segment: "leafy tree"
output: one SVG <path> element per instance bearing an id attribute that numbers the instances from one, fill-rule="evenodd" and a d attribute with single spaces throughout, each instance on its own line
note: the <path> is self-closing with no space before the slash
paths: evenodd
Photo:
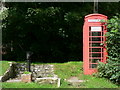
<path id="1" fill-rule="evenodd" d="M 63 60 L 67 58 L 69 59 L 69 55 L 73 56 L 71 55 L 73 54 L 69 54 L 70 49 L 72 48 L 68 43 L 71 42 L 71 44 L 70 45 L 74 46 L 73 50 L 70 51 L 74 52 L 75 51 L 77 44 L 75 45 L 70 39 L 74 38 L 76 36 L 73 36 L 74 32 L 74 30 L 72 34 L 70 31 L 70 30 L 74 29 L 78 32 L 79 28 L 75 29 L 75 28 L 70 28 L 69 26 L 73 27 L 72 26 L 74 25 L 78 27 L 79 24 L 78 23 L 81 18 L 79 13 L 75 12 L 71 13 L 71 11 L 65 11 L 62 6 L 60 7 L 57 6 L 53 4 L 48 5 L 43 3 L 45 5 L 44 8 L 41 4 L 41 3 L 33 3 L 35 4 L 30 3 L 26 4 L 27 3 L 13 3 L 15 4 L 7 3 L 9 4 L 5 4 L 9 7 L 8 16 L 3 22 L 6 26 L 3 29 L 3 44 L 8 46 L 7 53 L 9 54 L 6 54 L 5 58 L 8 57 L 7 59 L 12 59 L 13 61 L 13 57 L 16 61 L 16 59 L 20 60 L 25 59 L 25 55 L 26 51 L 30 51 L 34 52 L 33 58 L 36 59 L 42 59 L 42 61 L 46 61 L 47 62 L 52 60 L 50 59 L 55 59 L 55 62 L 57 59 L 57 63 L 60 59 L 62 60 L 63 58 Z M 27 6 L 26 7 L 24 10 L 21 6 L 22 4 Z M 11 46 L 11 42 L 12 44 L 13 51 L 10 51 Z M 32 4 L 33 5 L 32 7 L 28 7 Z M 73 55 L 74 57 L 73 58 L 77 56 L 78 58 L 78 55 L 74 56 L 75 54 Z M 41 5 L 39 6 L 38 6 L 39 4 Z M 81 32 L 80 30 L 79 33 Z M 9 57 L 12 56 L 11 58 Z"/>
<path id="2" fill-rule="evenodd" d="M 84 2 L 78 3 L 40 3 L 42 2 L 25 3 L 11 2 L 13 3 L 8 2 L 10 3 L 5 3 L 5 5 L 8 9 L 8 16 L 2 20 L 3 27 L 2 32 L 3 30 L 3 45 L 5 48 L 6 53 L 7 54 L 3 55 L 3 59 L 12 60 L 25 60 L 26 58 L 26 51 L 31 51 L 34 53 L 32 57 L 33 61 L 50 62 L 64 62 L 72 60 L 76 61 L 77 60 L 82 60 L 82 51 L 83 47 L 82 40 L 82 31 L 84 19 L 84 16 L 88 14 L 93 13 L 93 3 L 88 3 Z M 100 3 L 99 8 L 99 12 L 103 13 L 109 17 L 110 16 L 114 15 L 114 13 L 119 12 L 118 3 Z M 110 14 L 107 13 L 111 13 L 108 10 L 109 9 L 113 12 Z M 116 6 L 111 8 L 111 5 Z M 107 8 L 103 7 L 107 6 Z M 104 8 L 104 13 L 103 11 Z"/>

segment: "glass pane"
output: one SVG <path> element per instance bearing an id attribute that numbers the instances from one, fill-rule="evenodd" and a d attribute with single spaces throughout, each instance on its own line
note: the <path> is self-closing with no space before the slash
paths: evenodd
<path id="1" fill-rule="evenodd" d="M 89 35 L 91 36 L 101 36 L 101 32 L 90 32 L 93 33 Z"/>
<path id="2" fill-rule="evenodd" d="M 90 46 L 95 47 L 100 47 L 101 45 L 100 44 L 102 43 L 91 43 L 92 45 Z"/>
<path id="3" fill-rule="evenodd" d="M 90 64 L 90 68 L 97 68 L 97 64 Z"/>
<path id="4" fill-rule="evenodd" d="M 92 48 L 89 48 L 89 52 L 92 52 Z"/>
<path id="5" fill-rule="evenodd" d="M 90 62 L 93 63 L 97 63 L 102 59 L 90 59 Z"/>
<path id="6" fill-rule="evenodd" d="M 94 52 L 101 52 L 101 48 L 93 48 L 89 51 Z"/>
<path id="7" fill-rule="evenodd" d="M 101 57 L 101 53 L 90 53 L 90 57 Z"/>
<path id="8" fill-rule="evenodd" d="M 92 37 L 92 40 L 90 41 L 101 41 L 101 37 Z"/>
<path id="9" fill-rule="evenodd" d="M 101 37 L 91 37 L 90 36 L 89 41 L 101 41 Z"/>

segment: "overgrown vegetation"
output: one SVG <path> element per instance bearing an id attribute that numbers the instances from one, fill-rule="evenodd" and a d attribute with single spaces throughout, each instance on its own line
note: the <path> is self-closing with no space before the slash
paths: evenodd
<path id="1" fill-rule="evenodd" d="M 73 86 L 69 84 L 66 80 L 70 78 L 71 77 L 77 77 L 81 80 L 87 80 L 87 82 L 81 83 L 80 82 L 79 88 L 118 88 L 118 86 L 110 82 L 110 81 L 103 78 L 97 78 L 92 76 L 86 75 L 83 74 L 82 66 L 82 62 L 70 62 L 66 63 L 52 63 L 50 64 L 54 65 L 55 70 L 55 74 L 57 74 L 60 79 L 61 77 L 61 84 L 60 88 L 76 88 L 76 86 Z M 12 83 L 4 82 L 2 84 L 4 89 L 5 88 L 57 88 L 57 84 L 40 84 L 32 82 L 33 83 L 24 83 L 20 82 Z M 36 64 L 40 64 L 42 63 L 38 63 Z"/>
<path id="2" fill-rule="evenodd" d="M 106 44 L 107 42 L 107 49 L 108 55 L 107 64 L 100 63 L 99 67 L 98 68 L 99 73 L 98 74 L 99 77 L 103 77 L 107 78 L 113 82 L 119 84 L 120 86 L 120 15 L 118 14 L 119 15 L 115 16 L 108 21 L 108 25 L 107 28 L 108 26 L 108 31 L 106 35 L 107 39 Z"/>

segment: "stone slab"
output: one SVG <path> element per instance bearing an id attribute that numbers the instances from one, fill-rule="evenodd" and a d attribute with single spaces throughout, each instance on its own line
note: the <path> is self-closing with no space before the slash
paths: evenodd
<path id="1" fill-rule="evenodd" d="M 78 86 L 82 83 L 87 81 L 85 80 L 79 80 L 78 77 L 72 77 L 68 79 L 67 82 L 71 85 L 76 86 Z"/>
<path id="2" fill-rule="evenodd" d="M 21 82 L 21 80 L 16 80 L 12 79 L 14 80 L 8 80 L 5 82 Z"/>
<path id="3" fill-rule="evenodd" d="M 52 77 L 44 77 L 42 78 L 36 78 L 35 82 L 40 83 L 40 84 L 43 83 L 55 84 L 56 83 L 58 88 L 59 86 L 60 88 L 60 78 Z"/>

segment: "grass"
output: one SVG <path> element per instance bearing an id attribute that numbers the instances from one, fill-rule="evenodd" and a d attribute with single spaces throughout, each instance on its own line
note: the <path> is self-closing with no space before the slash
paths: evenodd
<path id="1" fill-rule="evenodd" d="M 103 78 L 89 77 L 88 80 L 89 81 L 84 83 L 87 89 L 88 88 L 118 88 L 118 86 Z"/>
<path id="2" fill-rule="evenodd" d="M 0 61 L 0 68 L 1 66 L 0 71 L 0 76 L 2 76 L 6 71 L 9 67 L 9 65 L 8 61 Z"/>
<path id="3" fill-rule="evenodd" d="M 30 83 L 26 83 L 20 82 L 18 83 L 19 82 L 16 83 L 12 83 L 8 82 L 10 83 L 4 82 L 2 84 L 3 89 L 4 88 L 55 88 L 57 86 L 55 85 L 48 84 L 44 84 L 32 83 L 34 82 Z"/>
<path id="4" fill-rule="evenodd" d="M 22 74 L 31 74 L 31 72 L 26 71 Z"/>
<path id="5" fill-rule="evenodd" d="M 69 79 L 69 78 L 74 76 L 79 78 L 81 80 L 86 80 L 88 81 L 80 84 L 80 88 L 118 88 L 118 86 L 112 83 L 106 79 L 102 78 L 99 78 L 88 75 L 84 75 L 83 73 L 82 66 L 82 62 L 67 62 L 69 63 L 60 64 L 56 64 L 55 67 L 55 72 L 62 80 L 61 84 L 61 88 L 70 88 L 70 87 L 72 88 L 73 86 L 69 86 L 69 85 L 65 80 L 65 79 Z"/>
<path id="6" fill-rule="evenodd" d="M 64 63 L 60 64 L 55 64 L 55 72 L 59 77 L 63 79 L 67 79 L 71 77 L 71 76 L 75 76 L 79 75 L 82 71 L 82 62 L 69 62 L 67 63 L 66 63 L 62 64 Z M 64 73 L 64 74 L 63 75 L 63 73 Z"/>
<path id="7" fill-rule="evenodd" d="M 80 62 L 68 62 L 66 63 L 48 63 L 46 64 L 50 64 L 54 65 L 55 71 L 55 75 L 56 73 L 59 77 L 60 79 L 61 77 L 61 84 L 60 88 L 77 88 L 74 86 L 69 85 L 69 83 L 65 81 L 67 80 L 65 79 L 69 79 L 70 77 L 74 77 L 74 76 L 79 78 L 81 80 L 87 80 L 86 82 L 82 83 L 81 82 L 79 88 L 118 88 L 118 86 L 112 83 L 106 79 L 102 78 L 99 78 L 88 75 L 84 75 L 83 73 L 82 64 L 84 63 Z M 33 83 L 21 83 L 23 82 L 15 83 L 10 83 L 4 82 L 2 84 L 4 89 L 5 88 L 57 88 L 57 87 L 56 83 L 55 85 L 47 84 L 40 84 L 32 82 Z M 44 64 L 42 63 L 31 63 L 34 64 Z M 4 64 L 3 67 L 5 67 Z M 6 63 L 8 62 L 3 62 Z"/>

